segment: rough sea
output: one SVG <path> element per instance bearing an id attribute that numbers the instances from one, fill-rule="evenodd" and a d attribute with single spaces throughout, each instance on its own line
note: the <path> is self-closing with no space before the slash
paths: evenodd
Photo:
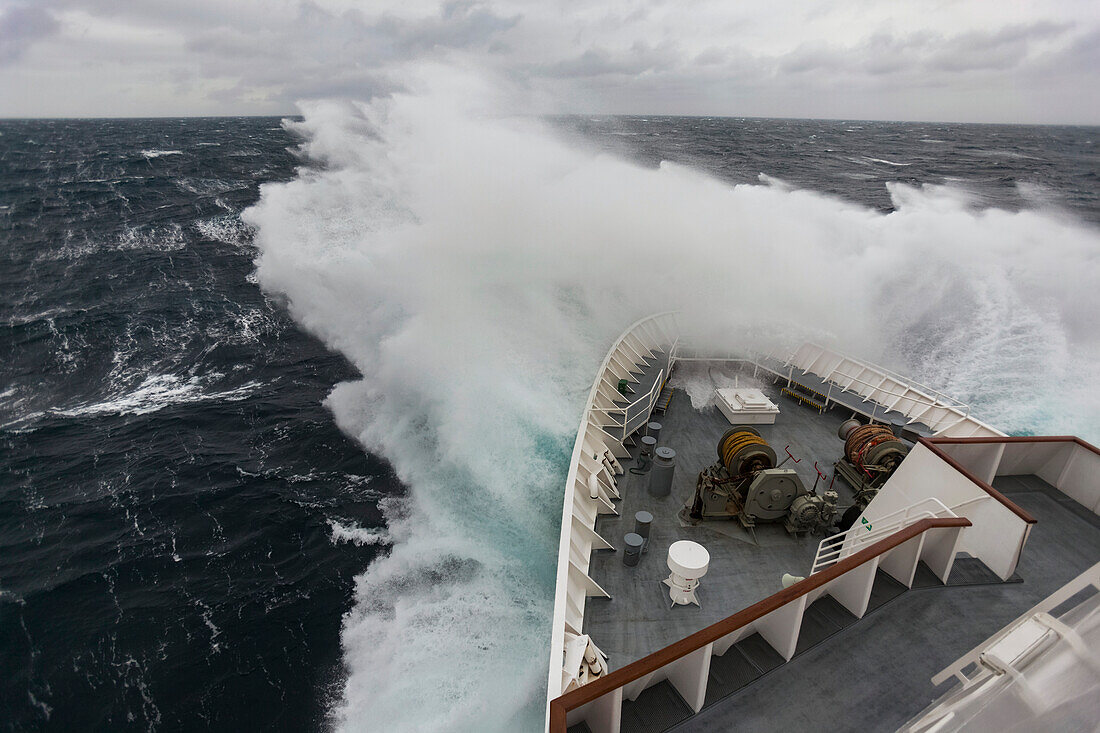
<path id="1" fill-rule="evenodd" d="M 974 413 L 1009 432 L 1099 434 L 1100 128 L 707 118 L 619 117 L 484 121 L 420 98 L 368 104 L 314 104 L 299 118 L 0 121 L 0 730 L 538 730 L 541 726 L 562 484 L 585 393 L 607 344 L 634 318 L 666 308 L 717 314 L 713 335 L 741 322 L 745 338 L 809 334 L 908 372 L 971 403 Z"/>

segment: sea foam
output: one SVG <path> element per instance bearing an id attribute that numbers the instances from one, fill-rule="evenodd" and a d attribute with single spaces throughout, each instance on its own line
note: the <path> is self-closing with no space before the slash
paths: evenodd
<path id="1" fill-rule="evenodd" d="M 390 549 L 357 578 L 354 605 L 345 617 L 341 639 L 348 673 L 332 718 L 343 730 L 534 731 L 542 726 L 557 541 L 566 466 L 587 388 L 606 347 L 625 325 L 650 312 L 679 308 L 693 340 L 718 346 L 795 344 L 805 336 L 907 371 L 974 402 L 974 413 L 1006 429 L 1099 434 L 1096 312 L 1100 312 L 1100 240 L 1096 232 L 1063 216 L 1041 211 L 979 210 L 951 188 L 892 185 L 895 212 L 887 214 L 783 185 L 731 185 L 680 166 L 641 167 L 563 140 L 534 122 L 471 114 L 467 94 L 441 94 L 428 88 L 368 103 L 313 103 L 303 107 L 302 154 L 313 163 L 293 181 L 268 185 L 244 219 L 257 228 L 257 276 L 265 289 L 284 295 L 294 318 L 357 365 L 363 379 L 336 385 L 327 402 L 342 429 L 390 461 L 410 492 L 407 499 L 386 504 Z"/>

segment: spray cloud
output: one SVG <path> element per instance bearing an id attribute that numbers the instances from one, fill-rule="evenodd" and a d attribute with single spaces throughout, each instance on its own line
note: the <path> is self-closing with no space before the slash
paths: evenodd
<path id="1" fill-rule="evenodd" d="M 258 275 L 264 288 L 285 295 L 294 318 L 357 365 L 363 379 L 338 385 L 327 400 L 341 428 L 390 461 L 410 490 L 407 499 L 386 504 L 391 551 L 363 571 L 341 635 L 348 675 L 334 718 L 346 730 L 535 730 L 541 725 L 562 484 L 583 399 L 606 346 L 628 323 L 650 312 L 679 309 L 693 339 L 724 348 L 813 339 L 904 370 L 975 402 L 975 413 L 1005 430 L 1097 434 L 1100 340 L 1091 318 L 1100 310 L 1100 250 L 1097 233 L 1054 212 L 977 210 L 952 188 L 891 186 L 896 212 L 887 214 L 775 183 L 732 186 L 677 165 L 648 169 L 564 141 L 535 122 L 470 112 L 470 100 L 484 101 L 477 84 L 446 74 L 442 82 L 371 103 L 308 104 L 297 128 L 311 164 L 292 182 L 268 185 L 247 219 L 258 227 Z M 1078 388 L 1060 386 L 1073 374 Z"/>

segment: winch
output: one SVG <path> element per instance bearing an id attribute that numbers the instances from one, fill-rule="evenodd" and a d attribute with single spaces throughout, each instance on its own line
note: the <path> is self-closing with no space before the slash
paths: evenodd
<path id="1" fill-rule="evenodd" d="M 843 422 L 838 430 L 838 437 L 845 441 L 844 456 L 835 463 L 836 472 L 855 489 L 855 504 L 861 512 L 877 494 L 908 453 L 909 447 L 898 438 L 888 426 L 876 424 L 862 424 L 857 420 L 853 419 Z"/>
<path id="2" fill-rule="evenodd" d="M 793 533 L 811 531 L 830 526 L 836 514 L 836 492 L 828 491 L 820 496 L 807 490 L 796 472 L 776 465 L 776 453 L 756 429 L 749 426 L 736 426 L 726 432 L 717 445 L 718 462 L 699 473 L 690 515 L 697 519 L 737 518 L 745 528 L 753 528 L 758 521 L 768 522 L 782 520 L 788 531 Z"/>

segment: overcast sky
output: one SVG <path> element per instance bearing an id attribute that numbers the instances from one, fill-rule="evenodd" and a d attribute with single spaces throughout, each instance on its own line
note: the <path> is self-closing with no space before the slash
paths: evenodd
<path id="1" fill-rule="evenodd" d="M 538 111 L 1100 124 L 1100 1 L 1056 0 L 1031 3 L 1009 0 L 836 0 L 772 2 L 705 1 L 505 0 L 501 2 L 373 0 L 0 0 L 0 116 L 132 116 L 294 113 L 296 101 L 325 97 L 363 98 L 401 88 L 407 62 L 428 59 L 483 68 L 512 83 Z"/>

